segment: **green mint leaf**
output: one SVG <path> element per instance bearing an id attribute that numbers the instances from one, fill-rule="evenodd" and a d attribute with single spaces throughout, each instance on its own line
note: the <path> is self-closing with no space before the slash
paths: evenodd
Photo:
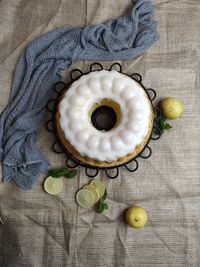
<path id="1" fill-rule="evenodd" d="M 59 178 L 63 176 L 64 176 L 68 169 L 65 167 L 63 168 L 57 169 L 53 169 L 48 172 L 48 175 L 53 177 L 54 178 Z"/>
<path id="2" fill-rule="evenodd" d="M 104 209 L 108 209 L 108 204 L 105 202 L 103 202 L 103 205 Z"/>
<path id="3" fill-rule="evenodd" d="M 165 130 L 168 130 L 172 128 L 172 126 L 167 122 L 165 117 L 162 115 L 161 114 L 159 118 L 156 122 L 156 127 L 159 128 L 161 134 L 163 134 Z M 159 131 L 156 133 L 159 134 Z"/>
<path id="4" fill-rule="evenodd" d="M 166 119 L 162 114 L 161 116 L 162 120 L 165 121 L 166 121 Z"/>
<path id="5" fill-rule="evenodd" d="M 98 209 L 99 210 L 97 210 L 99 214 L 103 213 L 104 209 L 104 206 L 102 202 L 99 202 Z"/>
<path id="6" fill-rule="evenodd" d="M 77 170 L 75 169 L 73 170 L 67 171 L 64 176 L 65 177 L 70 179 L 75 177 L 77 174 Z"/>
<path id="7" fill-rule="evenodd" d="M 172 127 L 169 123 L 165 123 L 164 129 L 167 130 L 171 129 Z"/>
<path id="8" fill-rule="evenodd" d="M 161 129 L 164 129 L 165 121 L 161 119 L 160 121 L 160 125 Z"/>
<path id="9" fill-rule="evenodd" d="M 100 201 L 103 202 L 107 197 L 107 192 L 106 189 L 104 194 L 100 199 Z"/>
<path id="10" fill-rule="evenodd" d="M 108 204 L 105 202 L 104 202 L 107 197 L 107 192 L 105 189 L 105 192 L 103 196 L 99 199 L 98 205 L 97 212 L 100 214 L 104 212 L 104 210 L 108 209 Z"/>

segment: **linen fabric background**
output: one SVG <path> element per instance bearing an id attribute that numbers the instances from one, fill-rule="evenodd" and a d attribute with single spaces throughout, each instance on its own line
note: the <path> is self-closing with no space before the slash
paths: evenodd
<path id="1" fill-rule="evenodd" d="M 24 191 L 20 189 L 13 183 L 6 184 L 0 183 L 0 266 L 6 267 L 27 266 L 41 267 L 45 266 L 102 267 L 116 267 L 177 266 L 200 266 L 200 119 L 199 61 L 200 25 L 200 0 L 184 0 L 178 1 L 156 0 L 156 18 L 159 23 L 160 42 L 141 56 L 134 60 L 122 62 L 123 71 L 128 73 L 139 72 L 143 78 L 144 86 L 155 88 L 158 96 L 157 101 L 166 96 L 173 96 L 178 98 L 183 102 L 185 109 L 184 116 L 180 119 L 172 122 L 173 129 L 166 133 L 159 141 L 150 143 L 153 153 L 148 160 L 139 159 L 139 168 L 136 173 L 130 173 L 121 168 L 119 177 L 114 180 L 110 180 L 101 175 L 107 186 L 109 210 L 99 216 L 93 209 L 87 210 L 78 207 L 75 201 L 75 194 L 78 189 L 89 182 L 82 169 L 74 180 L 64 180 L 64 191 L 58 195 L 53 196 L 46 194 L 43 190 L 45 175 L 39 178 L 36 184 L 31 191 Z M 49 31 L 64 26 L 82 26 L 99 23 L 124 14 L 132 5 L 131 0 L 41 0 L 26 1 L 20 0 L 0 0 L 0 111 L 5 107 L 9 98 L 13 72 L 18 58 L 26 45 L 31 41 Z M 140 205 L 147 210 L 149 219 L 145 228 L 138 230 L 128 227 L 124 222 L 124 211 L 132 204 Z M 42 127 L 38 144 L 50 160 L 53 167 L 64 166 L 65 157 L 51 152 L 51 144 L 55 138 Z M 87 72 L 91 62 L 77 62 L 71 69 L 78 67 Z M 65 82 L 69 81 L 69 70 L 62 75 Z M 102 62 L 105 67 L 110 66 L 110 62 Z"/>

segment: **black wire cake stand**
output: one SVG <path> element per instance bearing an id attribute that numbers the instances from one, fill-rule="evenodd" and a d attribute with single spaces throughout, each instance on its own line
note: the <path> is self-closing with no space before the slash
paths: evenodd
<path id="1" fill-rule="evenodd" d="M 50 114 L 50 119 L 46 122 L 46 126 L 47 130 L 53 134 L 55 138 L 55 141 L 52 145 L 52 149 L 55 153 L 60 154 L 65 154 L 66 158 L 66 166 L 69 168 L 75 168 L 79 166 L 83 167 L 85 169 L 85 173 L 89 178 L 93 178 L 97 176 L 100 170 L 104 171 L 106 176 L 112 179 L 117 178 L 119 172 L 119 168 L 124 168 L 130 172 L 136 172 L 139 166 L 138 158 L 147 159 L 152 155 L 152 150 L 149 145 L 151 140 L 157 140 L 161 137 L 161 132 L 156 123 L 160 117 L 160 112 L 158 108 L 154 107 L 153 102 L 156 97 L 156 91 L 151 88 L 146 88 L 142 83 L 142 77 L 139 73 L 134 73 L 130 75 L 122 72 L 122 66 L 117 62 L 112 64 L 108 70 L 115 70 L 119 72 L 128 76 L 140 84 L 146 92 L 154 111 L 154 126 L 149 139 L 147 143 L 141 152 L 135 157 L 125 163 L 117 166 L 107 167 L 95 167 L 80 161 L 68 151 L 62 143 L 58 135 L 56 127 L 56 115 L 57 107 L 61 98 L 62 94 L 67 90 L 72 83 L 83 75 L 87 74 L 91 72 L 106 69 L 99 63 L 95 62 L 90 65 L 89 71 L 84 73 L 79 69 L 73 69 L 70 73 L 70 82 L 68 83 L 61 82 L 56 83 L 54 88 L 55 94 L 52 99 L 49 100 L 47 104 L 47 109 Z"/>

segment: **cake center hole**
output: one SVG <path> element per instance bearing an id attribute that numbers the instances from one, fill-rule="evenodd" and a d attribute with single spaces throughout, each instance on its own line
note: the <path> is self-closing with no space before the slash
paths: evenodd
<path id="1" fill-rule="evenodd" d="M 117 117 L 116 113 L 113 108 L 105 105 L 101 105 L 103 106 L 100 106 L 94 110 L 91 116 L 91 120 L 93 125 L 97 130 L 101 130 L 108 131 L 115 127 L 117 121 Z"/>

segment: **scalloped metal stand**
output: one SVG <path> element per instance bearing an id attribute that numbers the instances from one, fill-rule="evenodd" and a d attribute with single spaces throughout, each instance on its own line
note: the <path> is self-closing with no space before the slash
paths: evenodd
<path id="1" fill-rule="evenodd" d="M 139 83 L 143 87 L 146 92 L 153 107 L 155 115 L 154 122 L 154 126 L 150 137 L 147 143 L 141 153 L 124 164 L 113 167 L 97 167 L 91 166 L 82 162 L 77 159 L 70 153 L 66 149 L 59 138 L 57 134 L 55 116 L 57 108 L 60 98 L 64 91 L 68 89 L 72 82 L 73 82 L 82 76 L 91 72 L 104 69 L 100 63 L 96 62 L 90 65 L 90 71 L 85 73 L 78 69 L 75 69 L 70 72 L 71 81 L 67 84 L 63 82 L 58 82 L 55 86 L 55 98 L 50 99 L 47 104 L 47 110 L 51 113 L 51 118 L 46 123 L 46 127 L 49 132 L 53 133 L 55 137 L 55 141 L 52 145 L 52 149 L 55 153 L 60 154 L 64 153 L 66 156 L 66 165 L 70 168 L 74 168 L 80 166 L 85 168 L 85 173 L 89 178 L 93 178 L 97 176 L 100 169 L 105 171 L 106 177 L 113 179 L 118 177 L 119 171 L 119 167 L 125 167 L 127 171 L 131 172 L 135 172 L 138 168 L 139 164 L 138 163 L 138 158 L 147 159 L 152 155 L 152 149 L 150 148 L 149 143 L 152 140 L 157 140 L 161 137 L 161 132 L 159 128 L 157 128 L 156 123 L 160 116 L 160 111 L 153 106 L 153 101 L 156 97 L 156 93 L 154 89 L 150 88 L 145 88 L 142 82 L 142 78 L 140 74 L 136 73 L 129 75 L 122 72 L 122 66 L 117 62 L 112 64 L 108 70 L 115 70 L 128 76 Z"/>

